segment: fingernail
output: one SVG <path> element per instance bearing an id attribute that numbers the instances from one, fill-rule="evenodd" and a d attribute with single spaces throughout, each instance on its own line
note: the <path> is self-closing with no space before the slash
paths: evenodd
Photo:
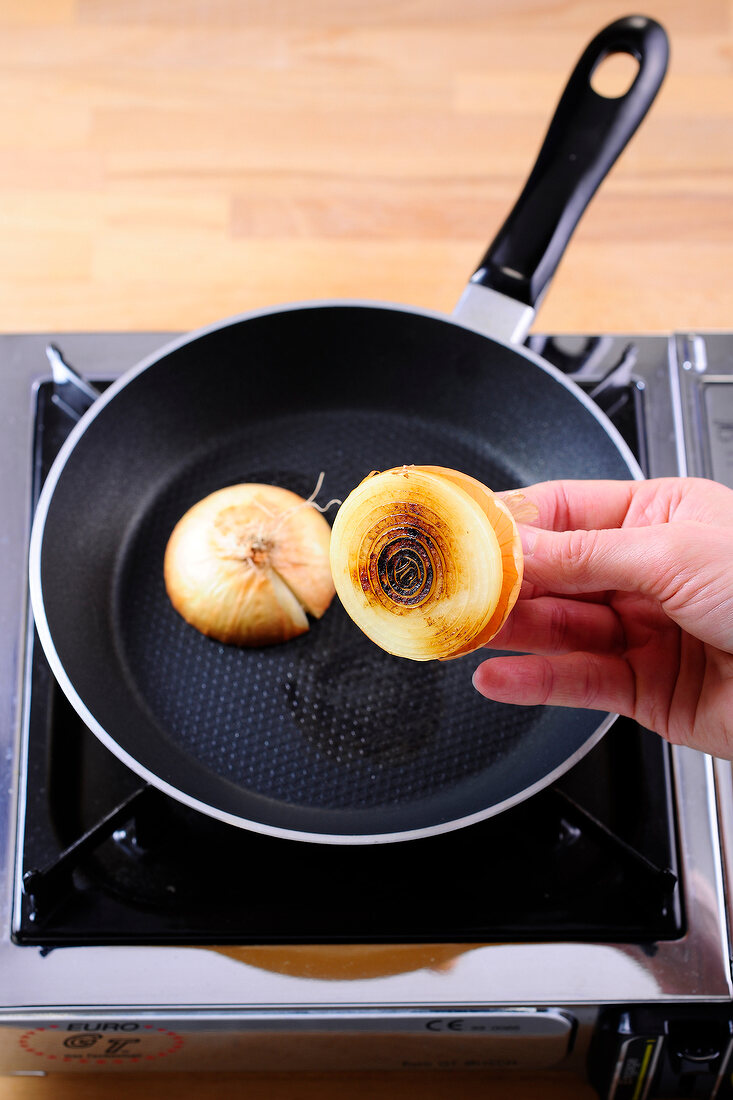
<path id="1" fill-rule="evenodd" d="M 521 525 L 519 529 L 524 556 L 529 556 L 533 554 L 536 543 L 539 536 L 539 530 L 533 527 Z"/>
<path id="2" fill-rule="evenodd" d="M 481 665 L 479 665 L 472 675 L 472 684 L 475 690 L 480 694 L 485 696 L 485 691 L 480 682 L 483 678 L 480 673 Z"/>

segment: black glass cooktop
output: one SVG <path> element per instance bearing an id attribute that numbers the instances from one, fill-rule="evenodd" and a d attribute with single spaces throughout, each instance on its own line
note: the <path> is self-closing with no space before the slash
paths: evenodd
<path id="1" fill-rule="evenodd" d="M 143 784 L 87 730 L 56 685 L 37 639 L 31 636 L 30 684 L 26 720 L 28 774 L 23 808 L 23 892 L 17 942 L 50 948 L 70 944 L 141 943 L 441 943 L 576 939 L 615 942 L 648 942 L 679 937 L 685 927 L 677 873 L 670 755 L 663 741 L 627 720 L 619 720 L 597 746 L 558 782 L 511 810 L 468 828 L 421 840 L 373 846 L 317 845 L 256 835 L 210 819 Z M 633 347 L 613 355 L 602 371 L 587 369 L 599 352 L 597 340 L 566 348 L 542 337 L 537 349 L 575 377 L 608 413 L 643 464 L 645 449 L 637 413 L 644 394 L 633 383 Z M 50 381 L 39 388 L 34 458 L 36 494 L 73 421 L 55 400 Z"/>

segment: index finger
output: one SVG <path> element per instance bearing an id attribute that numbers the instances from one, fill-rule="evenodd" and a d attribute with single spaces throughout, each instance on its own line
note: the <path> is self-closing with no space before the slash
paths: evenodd
<path id="1" fill-rule="evenodd" d="M 641 481 L 598 480 L 557 480 L 537 483 L 521 490 L 522 496 L 538 510 L 538 517 L 531 524 L 547 530 L 563 531 L 608 529 L 622 526 L 636 491 L 645 483 Z"/>

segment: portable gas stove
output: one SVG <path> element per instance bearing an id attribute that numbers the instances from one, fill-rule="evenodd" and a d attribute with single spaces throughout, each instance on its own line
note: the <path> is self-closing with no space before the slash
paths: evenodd
<path id="1" fill-rule="evenodd" d="M 733 1096 L 733 1011 L 726 884 L 733 872 L 733 786 L 730 765 L 666 743 L 629 721 L 620 719 L 592 751 L 554 785 L 507 812 L 460 831 L 406 843 L 363 848 L 311 845 L 248 833 L 209 819 L 146 786 L 90 734 L 57 688 L 36 638 L 27 603 L 27 545 L 34 503 L 52 460 L 89 398 L 83 378 L 104 384 L 167 341 L 167 333 L 0 336 L 5 408 L 1 445 L 4 565 L 0 594 L 1 809 L 0 814 L 0 1074 L 35 1074 L 60 1071 L 462 1068 L 564 1068 L 592 1081 L 602 1097 Z M 691 473 L 733 484 L 733 334 L 529 338 L 529 345 L 575 378 L 613 419 L 649 477 Z"/>

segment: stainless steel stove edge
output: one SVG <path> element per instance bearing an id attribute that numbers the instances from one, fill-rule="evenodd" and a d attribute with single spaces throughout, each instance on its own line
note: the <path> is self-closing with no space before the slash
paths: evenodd
<path id="1" fill-rule="evenodd" d="M 51 340 L 60 343 L 83 370 L 99 378 L 114 378 L 135 361 L 167 341 L 169 333 L 103 333 L 81 334 L 0 334 L 0 375 L 3 385 L 3 429 L 0 433 L 0 455 L 2 474 L 0 481 L 0 508 L 3 519 L 3 582 L 0 586 L 0 930 L 4 944 L 12 919 L 13 891 L 6 886 L 14 877 L 18 794 L 24 748 L 21 742 L 26 651 L 28 545 L 31 521 L 31 466 L 35 385 L 50 374 L 44 348 Z"/>
<path id="2" fill-rule="evenodd" d="M 503 944 L 469 948 L 461 945 L 450 967 L 350 982 L 327 982 L 268 973 L 204 948 L 144 947 L 66 948 L 42 956 L 37 949 L 17 946 L 11 940 L 12 905 L 16 836 L 16 780 L 21 758 L 22 678 L 26 577 L 31 426 L 30 389 L 35 377 L 45 374 L 43 350 L 48 336 L 0 336 L 0 361 L 7 384 L 7 428 L 0 439 L 3 478 L 0 488 L 0 503 L 5 517 L 6 577 L 0 592 L 0 788 L 4 792 L 0 808 L 0 1025 L 11 1028 L 74 1016 L 72 1022 L 89 1018 L 89 1013 L 173 1013 L 202 1020 L 226 1005 L 239 1017 L 258 1009 L 273 1021 L 300 1009 L 338 1011 L 371 1006 L 388 1016 L 407 1004 L 421 1011 L 475 1010 L 511 1006 L 551 1007 L 559 1004 L 594 1013 L 594 1006 L 635 1002 L 725 1002 L 731 998 L 731 974 L 713 769 L 710 759 L 686 749 L 673 750 L 675 783 L 680 800 L 680 855 L 689 924 L 681 940 L 651 945 L 559 944 Z M 98 377 L 112 377 L 128 364 L 166 341 L 163 335 L 67 334 L 54 338 L 78 368 Z M 662 374 L 668 378 L 671 337 L 648 337 L 649 363 L 642 369 L 641 384 L 659 386 Z M 664 424 L 664 447 L 651 465 L 652 475 L 677 473 L 668 456 L 675 443 Z M 655 405 L 657 416 L 672 420 L 671 412 Z"/>

